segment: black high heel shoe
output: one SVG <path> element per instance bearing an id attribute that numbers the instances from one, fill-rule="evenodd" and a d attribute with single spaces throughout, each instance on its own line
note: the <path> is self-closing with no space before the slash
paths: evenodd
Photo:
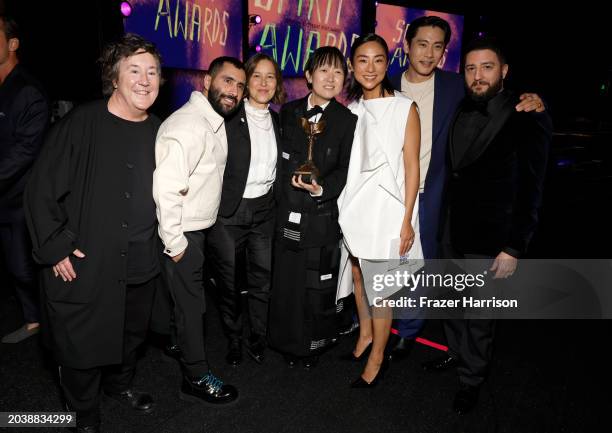
<path id="1" fill-rule="evenodd" d="M 387 358 L 384 359 L 378 372 L 372 381 L 368 383 L 363 379 L 361 374 L 357 379 L 351 383 L 350 388 L 372 388 L 376 386 L 383 378 L 385 373 L 389 366 L 389 362 Z"/>
<path id="2" fill-rule="evenodd" d="M 368 357 L 372 347 L 372 342 L 370 342 L 366 348 L 364 350 L 359 356 L 355 356 L 353 352 L 350 352 L 346 354 L 340 356 L 340 359 L 345 361 L 349 361 L 358 362 Z"/>

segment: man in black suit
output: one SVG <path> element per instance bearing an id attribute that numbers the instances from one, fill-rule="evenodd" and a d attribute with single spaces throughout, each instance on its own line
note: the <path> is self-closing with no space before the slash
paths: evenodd
<path id="1" fill-rule="evenodd" d="M 529 114 L 515 111 L 518 97 L 504 88 L 504 79 L 508 71 L 508 65 L 498 44 L 493 39 L 481 38 L 472 42 L 467 48 L 465 58 L 465 80 L 467 95 L 458 109 L 449 134 L 449 150 L 450 176 L 448 186 L 448 211 L 444 234 L 443 247 L 445 257 L 456 259 L 487 259 L 493 261 L 490 270 L 494 279 L 504 279 L 513 275 L 519 259 L 524 255 L 537 225 L 551 132 L 551 123 L 547 114 Z M 444 321 L 450 356 L 457 364 L 461 388 L 454 399 L 454 409 L 462 414 L 472 409 L 477 401 L 480 386 L 484 381 L 492 350 L 494 319 L 453 319 Z"/>
<path id="2" fill-rule="evenodd" d="M 17 54 L 20 41 L 16 21 L 10 17 L 0 15 L 0 242 L 7 269 L 16 282 L 16 293 L 22 306 L 25 323 L 21 328 L 7 335 L 2 339 L 2 343 L 17 343 L 37 333 L 39 329 L 39 304 L 34 265 L 31 253 L 31 243 L 27 230 L 23 208 L 23 193 L 30 170 L 40 150 L 45 131 L 49 121 L 49 108 L 40 84 L 19 65 Z"/>

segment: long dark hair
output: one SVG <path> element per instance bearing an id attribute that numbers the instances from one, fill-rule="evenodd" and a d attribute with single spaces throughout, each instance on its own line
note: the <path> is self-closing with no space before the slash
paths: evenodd
<path id="1" fill-rule="evenodd" d="M 376 42 L 383 48 L 386 60 L 388 63 L 388 52 L 389 54 L 388 46 L 384 39 L 380 36 L 374 33 L 370 33 L 356 39 L 351 48 L 351 63 L 354 69 L 354 63 L 355 55 L 359 47 L 368 42 Z M 355 80 L 354 71 L 351 75 L 348 93 L 348 100 L 355 100 L 359 98 L 363 95 L 363 87 Z M 392 94 L 395 89 L 386 73 L 385 76 L 381 83 L 381 98 L 387 92 Z"/>

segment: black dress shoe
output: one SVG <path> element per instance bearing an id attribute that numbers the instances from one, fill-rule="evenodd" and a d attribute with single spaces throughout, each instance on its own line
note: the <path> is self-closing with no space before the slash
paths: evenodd
<path id="1" fill-rule="evenodd" d="M 177 344 L 169 344 L 164 347 L 163 352 L 166 357 L 171 358 L 179 361 L 182 354 L 181 350 Z"/>
<path id="2" fill-rule="evenodd" d="M 317 365 L 319 360 L 319 356 L 317 355 L 310 355 L 312 356 L 303 357 L 302 362 L 304 369 L 308 370 L 313 368 Z"/>
<path id="3" fill-rule="evenodd" d="M 350 384 L 351 388 L 372 388 L 376 386 L 383 378 L 385 373 L 389 366 L 389 362 L 387 358 L 384 358 L 383 362 L 377 374 L 371 382 L 365 381 L 361 375 L 357 379 Z"/>
<path id="4" fill-rule="evenodd" d="M 443 371 L 455 367 L 459 365 L 459 361 L 458 359 L 448 355 L 443 356 L 426 362 L 421 365 L 425 371 L 434 371 L 432 372 Z"/>
<path id="5" fill-rule="evenodd" d="M 233 385 L 228 385 L 209 372 L 202 377 L 183 377 L 181 389 L 180 398 L 186 401 L 195 402 L 204 402 L 216 404 L 224 404 L 229 403 L 237 399 L 238 395 L 237 389 Z"/>
<path id="6" fill-rule="evenodd" d="M 289 368 L 293 368 L 297 362 L 298 361 L 298 357 L 294 356 L 295 355 L 285 353 L 283 356 L 285 362 L 288 366 Z"/>
<path id="7" fill-rule="evenodd" d="M 461 388 L 455 396 L 453 404 L 453 408 L 458 414 L 463 415 L 468 413 L 475 407 L 478 400 L 479 392 L 479 387 L 471 386 L 462 384 Z"/>
<path id="8" fill-rule="evenodd" d="M 242 361 L 242 345 L 240 339 L 232 339 L 229 344 L 228 351 L 226 358 L 226 362 L 231 365 L 235 366 L 239 365 Z"/>
<path id="9" fill-rule="evenodd" d="M 246 349 L 249 356 L 259 364 L 262 364 L 264 357 L 264 353 L 267 345 L 265 338 L 260 336 L 255 338 L 250 338 Z"/>
<path id="10" fill-rule="evenodd" d="M 110 398 L 118 402 L 124 406 L 135 410 L 141 413 L 148 413 L 152 411 L 154 407 L 154 402 L 152 397 L 148 393 L 138 392 L 130 389 L 120 393 L 113 393 L 105 391 L 105 394 Z"/>
<path id="11" fill-rule="evenodd" d="M 340 356 L 340 359 L 345 361 L 349 361 L 358 362 L 368 357 L 372 347 L 372 343 L 371 341 L 368 345 L 359 356 L 355 356 L 353 352 L 347 353 L 343 355 Z"/>
<path id="12" fill-rule="evenodd" d="M 393 336 L 396 338 L 390 339 L 390 343 L 387 347 L 387 354 L 389 359 L 396 360 L 401 360 L 407 358 L 411 352 L 414 346 L 415 340 L 411 338 L 405 338 L 397 336 Z"/>

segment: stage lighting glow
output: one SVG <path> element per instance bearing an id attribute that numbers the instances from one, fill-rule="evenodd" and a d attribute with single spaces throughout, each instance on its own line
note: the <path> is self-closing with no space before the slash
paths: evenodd
<path id="1" fill-rule="evenodd" d="M 121 2 L 120 7 L 121 12 L 124 17 L 128 17 L 130 16 L 132 11 L 132 7 L 130 3 L 126 1 L 122 1 L 124 2 Z"/>
<path id="2" fill-rule="evenodd" d="M 258 45 L 255 47 L 255 51 L 258 53 L 262 51 L 262 47 L 261 45 Z"/>
<path id="3" fill-rule="evenodd" d="M 261 23 L 262 22 L 262 18 L 260 15 L 252 14 L 253 15 L 249 15 L 249 24 L 252 25 L 257 25 Z"/>

